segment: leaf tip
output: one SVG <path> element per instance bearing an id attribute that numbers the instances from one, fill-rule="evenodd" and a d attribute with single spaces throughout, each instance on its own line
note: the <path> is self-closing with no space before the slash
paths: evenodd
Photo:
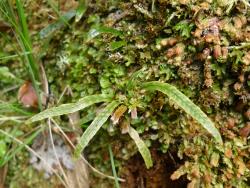
<path id="1" fill-rule="evenodd" d="M 151 159 L 150 160 L 149 162 L 145 164 L 147 169 L 151 169 L 149 168 L 153 167 L 153 163 Z"/>
<path id="2" fill-rule="evenodd" d="M 222 145 L 223 143 L 222 137 L 221 136 L 219 132 L 218 135 L 217 134 L 215 138 L 218 143 Z"/>

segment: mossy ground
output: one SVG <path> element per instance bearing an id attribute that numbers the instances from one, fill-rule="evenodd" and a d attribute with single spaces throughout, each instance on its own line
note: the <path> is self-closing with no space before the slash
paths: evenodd
<path id="1" fill-rule="evenodd" d="M 124 1 L 101 0 L 97 1 L 88 1 L 87 9 L 81 20 L 77 22 L 73 17 L 68 24 L 40 39 L 39 31 L 55 21 L 50 19 L 58 16 L 44 1 L 25 1 L 25 8 L 31 34 L 33 38 L 34 51 L 39 55 L 39 62 L 43 64 L 48 80 L 51 96 L 50 106 L 58 99 L 66 87 L 70 88 L 72 94 L 63 96 L 61 103 L 65 103 L 75 101 L 84 96 L 101 93 L 112 95 L 116 98 L 124 100 L 130 110 L 136 109 L 138 118 L 133 120 L 130 114 L 125 114 L 119 124 L 128 123 L 137 130 L 141 137 L 150 148 L 154 162 L 154 166 L 151 170 L 146 169 L 134 143 L 127 134 L 122 134 L 118 125 L 114 126 L 108 121 L 90 144 L 86 151 L 87 158 L 95 167 L 111 175 L 111 170 L 107 145 L 111 144 L 113 151 L 118 175 L 128 180 L 129 184 L 123 184 L 124 187 L 167 187 L 176 186 L 183 187 L 187 184 L 191 187 L 249 187 L 250 165 L 249 153 L 250 107 L 250 8 L 246 1 L 225 1 L 217 0 L 196 1 L 188 0 L 156 1 L 136 0 Z M 217 145 L 209 134 L 165 96 L 161 93 L 147 94 L 138 87 L 129 88 L 129 84 L 139 85 L 143 82 L 157 80 L 174 85 L 187 96 L 209 116 L 221 133 L 224 142 L 223 146 Z M 1 66 L 8 67 L 10 71 L 15 77 L 3 75 L 0 84 L 3 91 L 13 85 L 19 87 L 23 80 L 28 80 L 26 71 L 17 59 L 0 61 Z M 28 172 L 32 171 L 24 156 L 21 162 L 18 158 L 10 162 L 6 185 L 11 185 L 12 180 L 24 187 L 29 187 L 36 184 L 38 180 L 32 176 L 34 183 L 30 184 L 20 184 L 23 175 L 18 173 L 13 167 L 17 163 L 25 166 L 18 168 L 18 172 L 25 167 Z M 97 105 L 87 109 L 79 114 L 83 123 L 81 127 L 85 130 L 101 107 Z M 110 187 L 114 185 L 112 181 L 93 176 L 90 181 L 93 187 Z M 16 89 L 0 94 L 3 101 L 8 102 L 16 102 Z M 2 54 L 13 54 L 16 50 L 2 37 Z M 66 12 L 77 7 L 77 2 L 72 1 L 65 3 L 61 2 L 60 11 Z M 57 119 L 63 126 L 69 129 L 67 118 L 63 117 Z M 28 128 L 20 127 L 23 133 L 29 132 Z M 27 156 L 26 152 L 21 152 L 16 155 Z M 4 128 L 13 127 L 7 123 Z M 136 79 L 130 79 L 136 74 Z"/>

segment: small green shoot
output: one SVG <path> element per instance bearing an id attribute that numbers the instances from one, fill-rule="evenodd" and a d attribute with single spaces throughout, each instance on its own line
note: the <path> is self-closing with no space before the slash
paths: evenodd
<path id="1" fill-rule="evenodd" d="M 182 21 L 178 23 L 174 26 L 174 30 L 179 31 L 182 37 L 187 38 L 189 38 L 191 36 L 191 32 L 194 26 L 194 24 L 191 24 L 185 20 Z"/>

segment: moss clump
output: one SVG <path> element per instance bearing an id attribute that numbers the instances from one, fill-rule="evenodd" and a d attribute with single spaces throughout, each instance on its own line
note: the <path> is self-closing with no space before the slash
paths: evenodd
<path id="1" fill-rule="evenodd" d="M 186 174 L 191 186 L 197 184 L 210 187 L 239 186 L 246 187 L 249 176 L 249 160 L 248 139 L 240 135 L 240 130 L 246 126 L 249 121 L 249 117 L 243 115 L 249 108 L 249 41 L 249 8 L 242 0 L 235 3 L 227 3 L 223 1 L 163 1 L 134 1 L 106 1 L 90 2 L 86 14 L 79 23 L 73 23 L 72 28 L 65 31 L 60 39 L 61 48 L 56 53 L 50 56 L 59 56 L 63 53 L 67 61 L 66 68 L 56 67 L 61 70 L 56 77 L 52 75 L 51 84 L 55 86 L 62 85 L 57 81 L 57 77 L 64 77 L 65 82 L 70 85 L 76 98 L 96 93 L 107 93 L 126 98 L 129 108 L 133 110 L 136 106 L 138 117 L 135 121 L 130 119 L 129 115 L 125 115 L 121 121 L 129 121 L 149 144 L 157 147 L 162 152 L 166 152 L 168 148 L 174 145 L 179 158 L 183 159 L 183 165 L 172 175 L 172 179 L 177 179 L 182 175 Z M 206 133 L 199 128 L 196 123 L 182 112 L 175 108 L 175 105 L 161 94 L 145 96 L 143 91 L 127 87 L 133 75 L 138 72 L 136 79 L 137 84 L 150 80 L 158 80 L 175 85 L 207 113 L 214 122 L 223 136 L 224 146 L 215 145 Z M 129 145 L 126 140 L 125 144 L 120 144 L 116 157 L 120 159 L 127 159 L 127 155 L 121 151 L 129 152 Z M 46 65 L 48 71 L 54 71 L 55 62 L 49 61 Z M 113 135 L 120 135 L 117 127 L 112 127 Z M 120 142 L 125 143 L 121 137 Z M 56 62 L 63 63 L 60 59 Z"/>

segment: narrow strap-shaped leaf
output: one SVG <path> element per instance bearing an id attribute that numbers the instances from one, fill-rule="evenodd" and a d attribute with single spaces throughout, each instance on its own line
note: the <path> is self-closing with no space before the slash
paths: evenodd
<path id="1" fill-rule="evenodd" d="M 41 98 L 39 92 L 39 87 L 37 83 L 38 82 L 40 81 L 39 70 L 38 65 L 36 62 L 32 52 L 32 43 L 29 34 L 28 26 L 27 24 L 26 17 L 25 15 L 23 6 L 22 1 L 18 0 L 16 0 L 16 5 L 19 19 L 18 21 L 21 28 L 21 30 L 20 31 L 18 27 L 15 27 L 15 30 L 18 35 L 16 36 L 20 37 L 20 41 L 21 47 L 26 54 L 25 56 L 26 58 L 26 66 L 28 70 L 30 78 L 32 82 L 32 84 L 35 90 L 35 92 L 38 97 L 38 105 L 40 112 L 42 109 L 42 103 Z M 12 18 L 12 20 L 14 19 L 16 18 Z"/>
<path id="2" fill-rule="evenodd" d="M 35 113 L 29 112 L 27 111 L 17 104 L 14 103 L 0 102 L 0 113 L 9 112 L 14 112 L 18 113 L 18 115 L 20 114 L 28 116 L 31 116 Z"/>
<path id="3" fill-rule="evenodd" d="M 53 23 L 52 23 L 44 28 L 39 32 L 39 36 L 42 40 L 43 39 L 47 37 L 51 34 L 55 32 L 55 31 L 61 29 L 64 25 L 65 27 L 65 23 L 66 21 L 66 23 L 76 15 L 76 11 L 75 10 L 71 10 L 67 12 L 60 17 L 62 18 L 57 21 Z M 64 23 L 63 20 L 65 21 Z"/>
<path id="4" fill-rule="evenodd" d="M 80 20 L 84 14 L 86 12 L 88 3 L 87 0 L 80 0 L 79 3 L 77 10 L 76 8 L 76 13 L 75 18 L 76 22 L 80 21 Z"/>
<path id="5" fill-rule="evenodd" d="M 130 127 L 129 130 L 129 134 L 130 136 L 134 141 L 140 153 L 144 160 L 146 167 L 149 168 L 153 166 L 153 163 L 151 158 L 151 154 L 148 148 L 141 138 L 140 138 L 138 133 L 134 128 Z"/>
<path id="6" fill-rule="evenodd" d="M 112 149 L 110 145 L 109 144 L 108 148 L 110 156 L 111 165 L 113 174 L 115 179 L 115 186 L 116 188 L 120 188 L 117 175 L 115 167 L 114 159 Z"/>
<path id="7" fill-rule="evenodd" d="M 91 29 L 90 30 L 88 33 L 87 39 L 90 40 L 96 37 L 101 34 L 106 33 L 113 34 L 111 35 L 117 36 L 121 36 L 123 33 L 120 31 L 116 29 L 110 27 L 102 26 L 97 26 Z"/>
<path id="8" fill-rule="evenodd" d="M 105 102 L 109 101 L 111 99 L 105 95 L 101 95 L 101 94 L 99 95 L 95 95 L 87 96 L 81 99 L 77 102 L 75 103 L 63 104 L 57 107 L 55 107 L 45 110 L 34 116 L 27 121 L 27 123 L 29 123 L 41 120 L 46 118 L 50 118 L 55 116 L 59 116 L 62 115 L 76 112 L 96 103 Z"/>
<path id="9" fill-rule="evenodd" d="M 123 41 L 115 41 L 110 43 L 110 49 L 112 50 L 116 50 L 122 47 L 127 45 L 127 42 L 122 40 Z"/>
<path id="10" fill-rule="evenodd" d="M 197 121 L 215 138 L 217 142 L 222 143 L 222 139 L 220 134 L 216 127 L 215 127 L 213 123 L 201 109 L 196 105 L 186 96 L 182 93 L 175 87 L 171 85 L 166 83 L 162 83 L 158 81 L 151 81 L 153 82 L 148 82 L 144 84 L 143 85 L 144 88 L 148 90 L 157 90 L 165 94 L 180 107 L 188 114 L 194 118 Z"/>
<path id="11" fill-rule="evenodd" d="M 81 153 L 88 144 L 90 141 L 95 135 L 101 127 L 107 120 L 114 110 L 120 103 L 116 101 L 113 101 L 105 107 L 101 113 L 97 115 L 95 119 L 93 121 L 85 131 L 81 137 L 79 142 L 77 146 L 76 147 L 75 152 L 75 156 L 78 157 L 79 157 Z"/>

